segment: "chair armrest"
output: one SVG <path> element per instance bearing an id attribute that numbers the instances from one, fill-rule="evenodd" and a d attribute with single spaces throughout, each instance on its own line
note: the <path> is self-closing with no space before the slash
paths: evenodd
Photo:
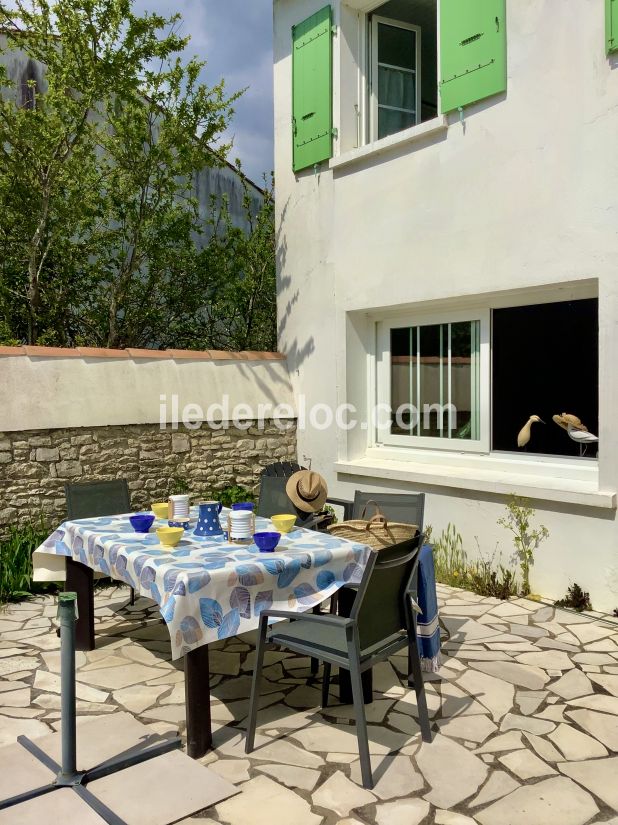
<path id="1" fill-rule="evenodd" d="M 302 528 L 305 529 L 313 530 L 317 529 L 318 525 L 328 517 L 323 514 L 320 515 L 316 515 L 312 518 L 310 518 L 302 524 Z"/>
<path id="2" fill-rule="evenodd" d="M 346 500 L 332 497 L 328 497 L 326 501 L 328 504 L 332 504 L 343 507 L 344 513 L 344 520 L 348 520 L 352 518 L 353 502 Z"/>
<path id="3" fill-rule="evenodd" d="M 345 628 L 355 624 L 351 619 L 331 614 L 298 613 L 294 611 L 272 610 L 263 610 L 260 615 L 260 620 L 271 618 L 284 618 L 293 620 L 297 620 L 301 619 L 320 624 L 341 627 Z"/>

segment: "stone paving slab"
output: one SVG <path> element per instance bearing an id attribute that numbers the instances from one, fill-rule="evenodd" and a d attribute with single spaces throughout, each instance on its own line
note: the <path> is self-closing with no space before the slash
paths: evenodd
<path id="1" fill-rule="evenodd" d="M 201 761 L 239 789 L 241 794 L 184 821 L 246 825 L 456 825 L 592 825 L 618 821 L 618 624 L 598 615 L 578 614 L 523 599 L 502 602 L 439 585 L 445 663 L 439 673 L 425 675 L 434 740 L 430 745 L 420 743 L 415 696 L 405 681 L 405 656 L 397 656 L 375 669 L 375 702 L 367 708 L 375 786 L 372 792 L 362 789 L 352 708 L 337 705 L 337 685 L 332 684 L 330 708 L 319 711 L 319 684 L 311 683 L 308 660 L 276 649 L 268 652 L 255 752 L 244 754 L 244 737 L 254 655 L 255 633 L 225 640 L 213 646 L 213 709 L 215 749 Z M 101 717 L 143 722 L 154 735 L 185 729 L 182 662 L 171 662 L 169 641 L 152 603 L 143 598 L 129 608 L 127 589 L 114 587 L 96 591 L 97 650 L 77 655 L 80 720 Z M 13 743 L 20 732 L 38 738 L 58 728 L 59 645 L 53 627 L 55 608 L 52 597 L 40 597 L 0 612 L 0 744 Z M 160 776 L 153 783 L 164 788 L 170 777 Z"/>

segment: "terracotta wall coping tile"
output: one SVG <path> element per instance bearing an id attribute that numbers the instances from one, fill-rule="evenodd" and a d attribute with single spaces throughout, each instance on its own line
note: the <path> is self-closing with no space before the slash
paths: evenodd
<path id="1" fill-rule="evenodd" d="M 28 345 L 20 346 L 0 346 L 0 356 L 8 357 L 27 356 L 33 358 L 70 358 L 137 359 L 220 361 L 278 361 L 286 359 L 286 354 L 277 352 L 245 351 L 240 352 L 213 350 L 179 350 L 175 349 L 165 350 L 130 348 L 124 349 L 112 349 L 92 347 L 65 348 L 61 347 L 32 346 Z"/>
<path id="2" fill-rule="evenodd" d="M 239 352 L 224 351 L 212 350 L 207 351 L 212 360 L 224 360 L 233 361 L 244 360 Z"/>
<path id="3" fill-rule="evenodd" d="M 197 351 L 193 350 L 181 350 L 171 349 L 167 351 L 171 358 L 179 360 L 212 360 L 208 351 L 200 350 Z"/>
<path id="4" fill-rule="evenodd" d="M 126 351 L 132 359 L 163 359 L 170 360 L 171 357 L 168 351 L 164 350 L 147 349 L 131 348 L 127 348 Z"/>
<path id="5" fill-rule="evenodd" d="M 115 359 L 119 358 L 126 359 L 130 359 L 131 356 L 127 350 L 117 349 L 112 349 L 92 347 L 80 347 L 76 349 L 82 357 L 93 358 L 111 358 Z"/>
<path id="6" fill-rule="evenodd" d="M 286 358 L 284 353 L 277 352 L 255 351 L 242 351 L 240 354 L 247 360 L 285 360 Z"/>
<path id="7" fill-rule="evenodd" d="M 51 357 L 68 358 L 80 358 L 81 356 L 78 350 L 74 348 L 51 347 L 41 346 L 30 346 L 26 345 L 23 348 L 27 356 L 32 357 L 43 357 L 47 358 Z"/>

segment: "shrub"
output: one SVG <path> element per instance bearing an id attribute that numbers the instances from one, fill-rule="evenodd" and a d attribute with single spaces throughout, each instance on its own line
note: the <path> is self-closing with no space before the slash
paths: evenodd
<path id="1" fill-rule="evenodd" d="M 42 523 L 38 525 L 16 526 L 10 527 L 6 538 L 0 542 L 0 604 L 10 601 L 17 601 L 28 597 L 32 592 L 51 589 L 49 585 L 39 586 L 32 584 L 32 553 L 47 537 L 49 532 Z"/>
<path id="2" fill-rule="evenodd" d="M 493 568 L 491 561 L 482 560 L 469 570 L 470 589 L 480 595 L 506 600 L 517 594 L 516 578 L 514 572 L 500 564 L 497 569 Z"/>
<path id="3" fill-rule="evenodd" d="M 211 490 L 205 498 L 211 498 L 220 501 L 225 507 L 229 507 L 233 504 L 241 502 L 256 502 L 256 496 L 249 490 L 239 485 L 232 485 L 219 490 Z"/>
<path id="4" fill-rule="evenodd" d="M 519 561 L 522 577 L 522 596 L 528 596 L 530 592 L 530 569 L 534 560 L 534 554 L 542 542 L 549 536 L 549 532 L 545 526 L 541 525 L 534 530 L 531 526 L 531 521 L 536 512 L 530 507 L 528 499 L 512 495 L 507 504 L 507 515 L 499 519 L 497 523 L 512 533 L 515 547 L 515 557 Z"/>
<path id="5" fill-rule="evenodd" d="M 470 590 L 484 597 L 489 596 L 501 599 L 508 599 L 517 593 L 515 574 L 500 563 L 497 567 L 493 564 L 495 555 L 490 559 L 469 560 L 463 545 L 462 538 L 453 524 L 449 524 L 433 545 L 436 579 L 442 583 Z"/>
<path id="6" fill-rule="evenodd" d="M 555 607 L 564 607 L 571 608 L 579 612 L 592 610 L 589 593 L 584 591 L 576 582 L 568 588 L 566 597 L 555 602 Z"/>

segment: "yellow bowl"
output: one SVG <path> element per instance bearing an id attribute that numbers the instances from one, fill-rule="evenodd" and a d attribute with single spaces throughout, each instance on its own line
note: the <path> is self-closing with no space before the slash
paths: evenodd
<path id="1" fill-rule="evenodd" d="M 153 503 L 151 506 L 151 510 L 158 519 L 162 519 L 167 520 L 168 516 L 168 502 L 163 502 L 161 503 Z"/>
<path id="2" fill-rule="evenodd" d="M 293 528 L 297 518 L 295 515 L 285 514 L 279 514 L 271 516 L 271 521 L 278 532 L 283 533 L 289 533 Z"/>
<path id="3" fill-rule="evenodd" d="M 157 535 L 161 543 L 165 546 L 176 547 L 180 541 L 184 533 L 184 528 L 180 527 L 161 527 L 156 530 Z"/>

